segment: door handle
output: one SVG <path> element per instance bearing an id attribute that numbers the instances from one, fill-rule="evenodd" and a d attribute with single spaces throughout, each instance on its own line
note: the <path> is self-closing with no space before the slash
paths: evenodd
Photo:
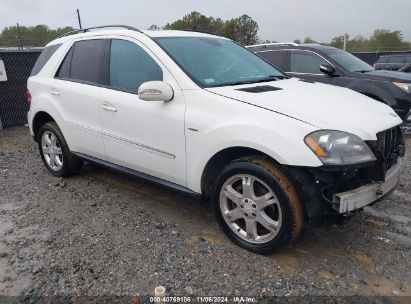
<path id="1" fill-rule="evenodd" d="M 113 112 L 117 112 L 117 110 L 114 106 L 110 104 L 104 103 L 103 105 L 102 103 L 102 108 L 105 110 Z"/>
<path id="2" fill-rule="evenodd" d="M 54 88 L 53 87 L 50 91 L 51 94 L 56 96 L 60 96 L 60 92 L 56 89 Z"/>

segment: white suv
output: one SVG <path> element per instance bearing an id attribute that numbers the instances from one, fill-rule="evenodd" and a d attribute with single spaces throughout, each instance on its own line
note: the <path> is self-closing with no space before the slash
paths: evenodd
<path id="1" fill-rule="evenodd" d="M 239 245 L 257 253 L 269 253 L 298 235 L 307 219 L 319 224 L 327 214 L 348 212 L 372 203 L 393 189 L 399 181 L 399 173 L 404 151 L 404 139 L 399 127 L 401 120 L 390 107 L 348 89 L 288 77 L 267 62 L 230 40 L 206 34 L 181 31 L 143 31 L 123 26 L 79 30 L 49 43 L 39 58 L 28 81 L 28 96 L 31 106 L 28 116 L 31 134 L 38 143 L 41 156 L 47 169 L 55 176 L 75 175 L 81 168 L 83 159 L 210 199 L 220 225 L 229 238 Z"/>

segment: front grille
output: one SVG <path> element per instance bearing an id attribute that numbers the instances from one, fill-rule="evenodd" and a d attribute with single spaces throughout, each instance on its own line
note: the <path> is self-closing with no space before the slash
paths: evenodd
<path id="1" fill-rule="evenodd" d="M 397 163 L 397 159 L 404 156 L 405 150 L 404 139 L 402 129 L 399 127 L 395 127 L 382 132 L 377 134 L 377 139 L 376 148 L 380 153 L 383 160 L 384 165 L 383 166 L 385 170 L 387 170 Z"/>

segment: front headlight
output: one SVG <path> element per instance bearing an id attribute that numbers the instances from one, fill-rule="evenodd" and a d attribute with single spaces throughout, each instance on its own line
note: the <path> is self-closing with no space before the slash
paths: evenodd
<path id="1" fill-rule="evenodd" d="M 339 131 L 327 130 L 323 130 L 319 131 L 316 131 L 306 136 L 304 140 L 310 149 L 319 157 L 323 164 L 332 165 L 343 165 L 356 164 L 376 160 L 376 158 L 370 149 L 362 139 L 355 135 L 348 133 Z"/>
<path id="2" fill-rule="evenodd" d="M 399 88 L 403 90 L 408 93 L 411 93 L 411 84 L 409 83 L 405 83 L 393 82 L 394 85 Z"/>

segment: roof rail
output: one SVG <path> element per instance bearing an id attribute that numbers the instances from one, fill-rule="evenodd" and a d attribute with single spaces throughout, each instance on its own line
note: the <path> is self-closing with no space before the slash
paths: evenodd
<path id="1" fill-rule="evenodd" d="M 193 32 L 204 33 L 202 34 L 216 35 L 209 32 L 204 30 L 188 29 L 183 29 L 180 31 Z"/>
<path id="2" fill-rule="evenodd" d="M 264 47 L 271 46 L 284 45 L 299 46 L 299 44 L 292 42 L 283 42 L 281 43 L 268 43 L 258 44 L 247 46 L 248 47 Z"/>
<path id="3" fill-rule="evenodd" d="M 91 27 L 83 29 L 79 29 L 68 32 L 63 34 L 58 37 L 59 38 L 75 34 L 79 33 L 83 33 L 88 32 L 92 30 L 98 29 L 109 28 L 122 28 L 143 33 L 142 31 L 134 27 L 125 25 L 107 25 L 105 26 L 101 26 Z"/>

